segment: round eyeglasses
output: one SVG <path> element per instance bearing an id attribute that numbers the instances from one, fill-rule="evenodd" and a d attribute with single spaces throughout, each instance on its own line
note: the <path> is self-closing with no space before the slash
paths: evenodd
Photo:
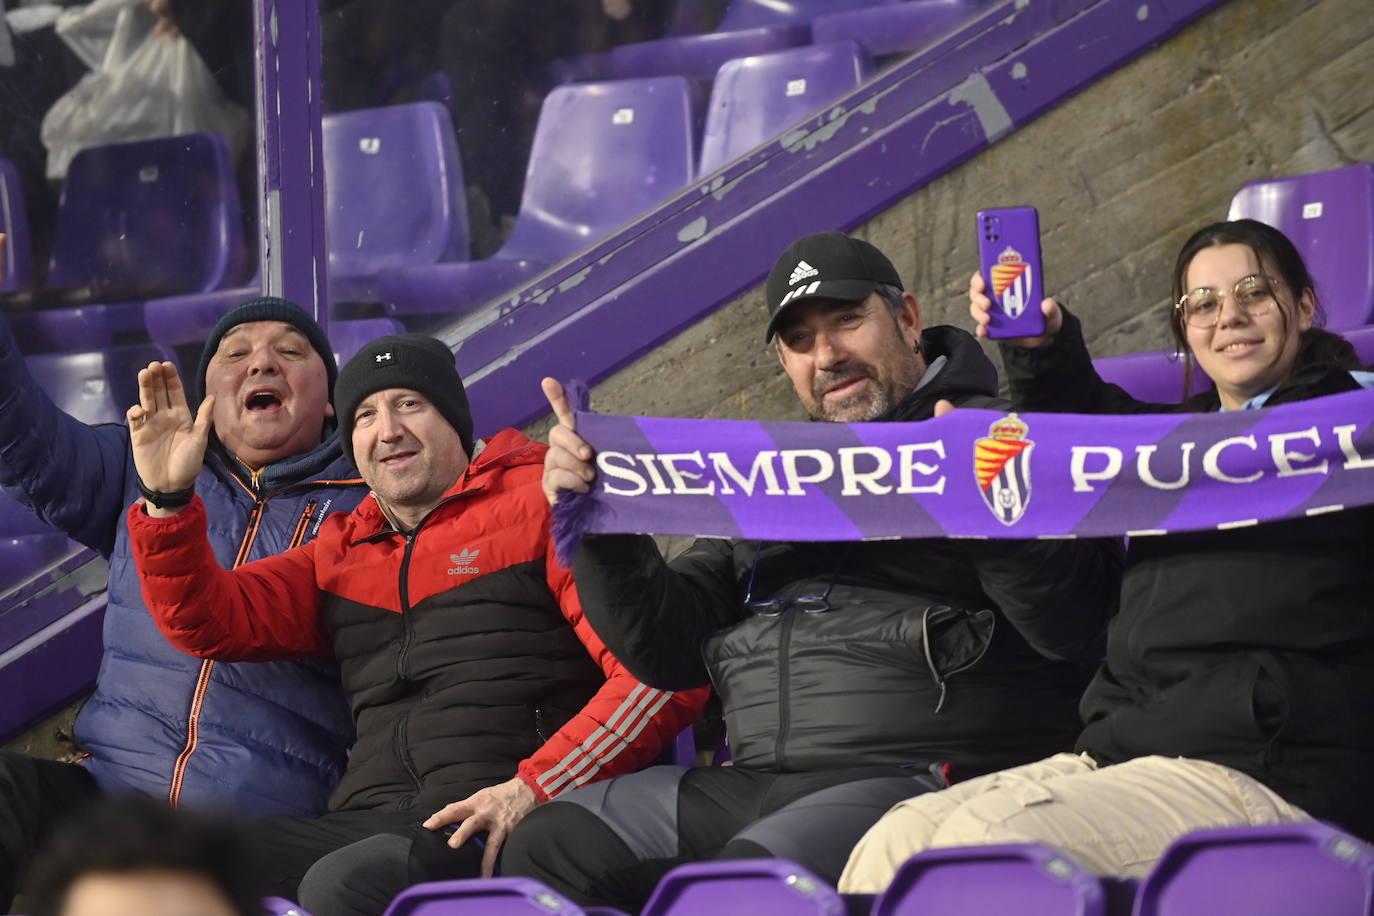
<path id="1" fill-rule="evenodd" d="M 1206 287 L 1200 287 L 1187 293 L 1177 301 L 1175 308 L 1187 325 L 1197 329 L 1207 329 L 1215 327 L 1218 323 L 1222 312 L 1224 291 Z M 1251 318 L 1265 314 L 1275 306 L 1276 300 L 1274 291 L 1278 281 L 1265 275 L 1255 274 L 1246 277 L 1237 282 L 1229 293 L 1238 309 Z"/>

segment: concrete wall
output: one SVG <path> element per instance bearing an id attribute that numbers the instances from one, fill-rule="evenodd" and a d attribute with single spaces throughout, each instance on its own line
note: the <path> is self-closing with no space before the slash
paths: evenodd
<path id="1" fill-rule="evenodd" d="M 84 699 L 58 712 L 0 746 L 0 750 L 19 752 L 42 758 L 67 761 L 75 760 L 80 756 L 71 740 L 74 721 Z"/>
<path id="2" fill-rule="evenodd" d="M 1226 215 L 1229 198 L 1243 183 L 1260 178 L 1322 170 L 1374 159 L 1374 11 L 1368 0 L 1234 0 L 854 231 L 886 251 L 921 302 L 926 323 L 967 325 L 966 279 L 977 266 L 973 214 L 979 207 L 1032 204 L 1040 210 L 1047 288 L 1083 317 L 1092 353 L 1101 356 L 1169 347 L 1167 322 L 1170 273 L 1177 250 L 1192 230 Z M 593 407 L 599 411 L 648 415 L 784 419 L 804 418 L 770 351 L 761 342 L 765 306 L 757 288 L 593 389 Z M 542 435 L 548 418 L 530 427 Z"/>

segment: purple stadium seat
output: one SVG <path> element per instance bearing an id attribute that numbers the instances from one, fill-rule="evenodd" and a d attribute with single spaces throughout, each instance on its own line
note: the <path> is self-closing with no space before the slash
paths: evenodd
<path id="1" fill-rule="evenodd" d="M 383 269 L 467 260 L 469 249 L 465 191 L 451 117 L 445 108 L 436 102 L 422 102 L 328 115 L 323 120 L 323 143 L 329 264 L 328 301 L 376 301 L 375 277 Z"/>
<path id="2" fill-rule="evenodd" d="M 46 532 L 38 534 L 12 535 L 0 531 L 0 595 L 66 557 L 74 549 L 79 549 L 62 534 L 54 532 Z"/>
<path id="3" fill-rule="evenodd" d="M 827 13 L 897 3 L 901 0 L 730 0 L 717 30 L 711 33 L 667 38 L 621 46 L 612 50 L 611 55 L 616 74 L 621 77 L 637 77 L 678 74 L 708 81 L 725 62 L 736 58 L 776 51 L 809 43 L 811 21 Z"/>
<path id="4" fill-rule="evenodd" d="M 610 52 L 599 52 L 556 59 L 548 66 L 548 77 L 551 83 L 555 84 L 612 79 L 616 76 Z"/>
<path id="5" fill-rule="evenodd" d="M 160 298 L 144 303 L 142 311 L 148 334 L 152 341 L 165 346 L 178 346 L 203 342 L 219 318 L 233 308 L 264 293 L 260 276 L 254 276 L 246 285 L 227 289 Z"/>
<path id="6" fill-rule="evenodd" d="M 73 305 L 14 315 L 12 322 L 16 337 L 26 352 L 90 350 L 111 346 L 117 333 L 144 333 L 144 298 L 217 290 L 243 281 L 246 258 L 238 194 L 225 140 L 215 133 L 200 133 L 86 149 L 73 158 L 60 202 L 46 291 L 40 295 Z"/>
<path id="7" fill-rule="evenodd" d="M 60 533 L 48 532 L 37 534 L 11 535 L 0 530 L 0 594 L 27 579 L 35 573 L 66 556 L 71 548 L 68 539 Z"/>
<path id="8" fill-rule="evenodd" d="M 134 332 L 142 329 L 144 320 L 141 303 L 116 303 L 110 304 L 44 309 L 9 314 L 8 319 L 22 352 L 33 354 L 60 352 L 93 351 L 112 346 L 116 333 Z"/>
<path id="9" fill-rule="evenodd" d="M 446 73 L 442 71 L 435 71 L 419 81 L 412 90 L 416 100 L 437 102 L 447 109 L 451 108 L 453 100 L 451 82 Z"/>
<path id="10" fill-rule="evenodd" d="M 264 912 L 265 916 L 311 916 L 310 913 L 291 901 L 277 897 L 265 897 L 263 901 Z"/>
<path id="11" fill-rule="evenodd" d="M 788 914 L 792 916 L 843 916 L 846 910 L 844 900 L 827 882 L 797 864 L 780 859 L 739 859 L 693 863 L 677 867 L 661 879 L 643 912 L 644 916 L 755 916 L 759 914 Z"/>
<path id="12" fill-rule="evenodd" d="M 990 0 L 908 0 L 900 4 L 834 13 L 816 18 L 812 25 L 812 39 L 817 43 L 849 40 L 862 44 L 873 56 L 879 56 L 919 50 L 972 18 L 980 9 L 990 5 Z"/>
<path id="13" fill-rule="evenodd" d="M 398 320 L 388 318 L 336 320 L 329 322 L 327 331 L 337 363 L 341 367 L 365 345 L 383 336 L 404 333 L 405 328 Z"/>
<path id="14" fill-rule="evenodd" d="M 514 230 L 504 246 L 489 259 L 463 263 L 443 263 L 381 272 L 377 285 L 390 315 L 446 314 L 456 316 L 473 309 L 546 268 L 578 252 L 685 187 L 693 177 L 692 89 L 680 76 L 649 79 L 568 85 L 553 89 L 545 99 L 534 138 L 520 210 Z"/>
<path id="15" fill-rule="evenodd" d="M 0 491 L 0 593 L 25 580 L 40 569 L 65 556 L 69 551 L 69 543 L 65 535 L 41 522 L 29 509 L 7 494 Z"/>
<path id="16" fill-rule="evenodd" d="M 781 133 L 784 129 L 805 118 L 817 114 L 824 105 L 860 85 L 874 72 L 870 55 L 851 41 L 798 48 L 732 60 L 721 66 L 713 85 L 703 137 L 698 175 L 708 174 Z"/>
<path id="17" fill-rule="evenodd" d="M 375 302 L 378 298 L 376 276 L 384 269 L 466 260 L 468 253 L 466 197 L 450 115 L 439 103 L 429 101 L 328 115 L 323 120 L 328 258 L 327 297 L 332 307 L 340 302 Z M 203 341 L 216 321 L 231 308 L 263 293 L 260 278 L 238 288 L 157 299 L 144 304 L 144 313 L 150 338 L 169 347 Z"/>
<path id="18" fill-rule="evenodd" d="M 1244 914 L 1248 916 L 1287 916 L 1298 913 L 1367 916 L 1374 913 L 1374 851 L 1362 841 L 1318 821 L 1298 824 L 1204 830 L 1183 836 L 1171 844 L 1140 888 L 1135 913 L 1139 916 L 1216 916 L 1220 914 Z"/>
<path id="19" fill-rule="evenodd" d="M 86 149 L 72 160 L 60 202 L 48 283 L 53 288 L 91 287 L 95 301 L 133 299 L 216 289 L 244 280 L 245 253 L 239 201 L 227 145 L 220 135 L 208 132 Z"/>
<path id="20" fill-rule="evenodd" d="M 8 160 L 0 159 L 0 233 L 5 233 L 7 237 L 3 260 L 0 267 L 3 271 L 3 278 L 0 282 L 0 295 L 27 289 L 33 280 L 32 259 L 26 209 L 20 181 L 16 168 Z"/>
<path id="21" fill-rule="evenodd" d="M 1094 366 L 1105 381 L 1119 385 L 1135 399 L 1153 403 L 1174 404 L 1183 401 L 1183 363 L 1172 350 L 1152 352 L 1094 359 Z M 1212 389 L 1212 382 L 1198 366 L 1194 363 L 1189 394 L 1196 394 Z"/>
<path id="22" fill-rule="evenodd" d="M 584 910 L 539 882 L 525 878 L 491 878 L 423 883 L 411 887 L 396 897 L 383 916 L 582 916 Z"/>
<path id="23" fill-rule="evenodd" d="M 1281 229 L 1295 244 L 1306 261 L 1327 314 L 1328 326 L 1336 330 L 1374 322 L 1374 165 L 1361 163 L 1330 171 L 1249 183 L 1241 188 L 1232 199 L 1228 219 L 1249 217 Z"/>
<path id="24" fill-rule="evenodd" d="M 607 51 L 562 58 L 554 61 L 548 68 L 549 80 L 555 84 L 586 81 L 615 79 L 616 75 L 611 54 Z M 665 37 L 692 35 L 699 31 L 698 21 L 702 13 L 702 0 L 674 0 L 672 18 L 665 31 Z"/>
<path id="25" fill-rule="evenodd" d="M 1374 367 L 1374 327 L 1364 327 L 1353 329 L 1346 329 L 1339 333 L 1353 345 L 1362 363 L 1366 368 Z"/>
<path id="26" fill-rule="evenodd" d="M 876 900 L 872 916 L 938 916 L 955 913 L 965 916 L 1001 916 L 1010 912 L 1026 916 L 1105 916 L 1107 899 L 1101 880 L 1050 848 L 1036 843 L 986 846 L 931 849 L 913 856 L 899 868 L 891 884 Z"/>
<path id="27" fill-rule="evenodd" d="M 162 346 L 142 345 L 85 353 L 44 354 L 26 357 L 26 364 L 37 382 L 63 411 L 83 422 L 90 424 L 125 422 L 126 410 L 138 401 L 137 372 L 154 360 L 174 360 L 173 354 Z"/>

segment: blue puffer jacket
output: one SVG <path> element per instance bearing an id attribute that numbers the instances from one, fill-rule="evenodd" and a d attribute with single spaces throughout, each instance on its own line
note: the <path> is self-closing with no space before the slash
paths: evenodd
<path id="1" fill-rule="evenodd" d="M 4 319 L 0 317 L 0 483 L 46 521 L 110 559 L 104 654 L 95 691 L 77 719 L 76 739 L 91 754 L 84 763 L 105 789 L 130 788 L 177 802 L 226 806 L 246 815 L 281 813 L 312 815 L 321 813 L 342 771 L 354 732 L 333 661 L 227 664 L 201 661 L 172 648 L 158 631 L 144 605 L 122 515 L 138 495 L 127 427 L 120 425 L 87 426 L 62 413 L 33 382 Z M 277 553 L 314 536 L 327 513 L 351 511 L 368 492 L 331 433 L 318 448 L 264 468 L 255 486 L 239 462 L 213 450 L 195 484 L 210 515 L 210 535 L 218 561 L 226 567 Z"/>

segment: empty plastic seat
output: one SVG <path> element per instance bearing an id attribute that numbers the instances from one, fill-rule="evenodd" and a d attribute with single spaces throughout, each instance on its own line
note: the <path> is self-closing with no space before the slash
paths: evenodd
<path id="1" fill-rule="evenodd" d="M 26 507 L 4 492 L 0 492 L 0 593 L 27 579 L 40 569 L 65 556 L 71 548 L 65 535 L 43 523 Z"/>
<path id="2" fill-rule="evenodd" d="M 326 229 L 329 264 L 326 289 L 328 303 L 378 301 L 376 278 L 380 270 L 467 259 L 469 247 L 465 189 L 450 116 L 441 104 L 429 101 L 333 114 L 323 118 Z M 165 345 L 176 346 L 203 341 L 221 316 L 243 302 L 263 294 L 261 281 L 256 279 L 241 287 L 158 299 L 143 306 L 150 338 Z"/>
<path id="3" fill-rule="evenodd" d="M 43 354 L 27 357 L 25 361 L 36 381 L 63 411 L 81 421 L 89 424 L 125 422 L 127 409 L 138 401 L 137 372 L 151 361 L 174 361 L 174 355 L 162 346 L 140 345 L 86 353 Z"/>
<path id="4" fill-rule="evenodd" d="M 1173 350 L 1167 350 L 1096 359 L 1092 363 L 1104 381 L 1118 385 L 1134 398 L 1151 403 L 1176 404 L 1183 400 L 1184 363 Z M 1195 363 L 1192 372 L 1189 395 L 1197 394 L 1213 388 L 1211 380 Z"/>
<path id="5" fill-rule="evenodd" d="M 377 286 L 390 314 L 398 316 L 441 313 L 456 316 L 471 310 L 544 269 L 580 251 L 685 187 L 693 178 L 693 117 L 690 84 L 680 76 L 560 86 L 551 91 L 545 100 L 535 134 L 517 223 L 505 245 L 489 259 L 382 271 Z"/>
<path id="6" fill-rule="evenodd" d="M 644 916 L 755 916 L 759 914 L 788 914 L 792 916 L 843 916 L 845 904 L 839 893 L 824 880 L 797 864 L 781 859 L 741 859 L 693 863 L 677 867 L 661 879 L 643 912 Z"/>
<path id="7" fill-rule="evenodd" d="M 1024 916 L 1105 916 L 1108 897 L 1101 880 L 1049 847 L 1037 844 L 1010 844 L 979 847 L 958 847 L 927 850 L 912 857 L 900 867 L 886 891 L 877 898 L 872 913 L 876 916 L 941 916 L 958 913 L 962 916 L 1001 916 L 1012 912 Z"/>
<path id="8" fill-rule="evenodd" d="M 607 52 L 598 52 L 557 59 L 548 67 L 548 74 L 551 82 L 555 84 L 570 82 L 613 79 L 617 76 L 611 54 Z M 674 0 L 672 17 L 665 30 L 665 37 L 672 37 L 697 34 L 699 30 L 698 20 L 702 14 L 703 0 Z"/>
<path id="9" fill-rule="evenodd" d="M 852 42 L 839 42 L 741 58 L 725 63 L 717 74 L 710 97 L 698 173 L 706 175 L 774 137 L 793 124 L 817 113 L 823 106 L 860 85 L 873 73 L 871 55 Z"/>
<path id="10" fill-rule="evenodd" d="M 1222 913 L 1250 916 L 1289 916 L 1294 913 L 1357 915 L 1374 913 L 1374 852 L 1367 844 L 1328 825 L 1317 822 L 1296 824 L 1197 831 L 1172 843 L 1140 887 L 1135 913 L 1139 916 L 1217 916 Z"/>
<path id="11" fill-rule="evenodd" d="M 810 22 L 827 13 L 902 2 L 898 0 L 730 0 L 717 30 L 707 34 L 673 37 L 621 46 L 612 50 L 611 55 L 616 74 L 621 77 L 637 77 L 678 74 L 708 81 L 725 62 L 736 58 L 776 51 L 808 43 L 811 37 Z"/>
<path id="12" fill-rule="evenodd" d="M 537 881 L 524 878 L 491 878 L 468 880 L 431 882 L 415 885 L 398 895 L 389 906 L 384 916 L 581 916 L 585 912 L 578 906 Z"/>
<path id="13" fill-rule="evenodd" d="M 245 254 L 239 199 L 226 143 L 220 135 L 208 132 L 86 149 L 73 158 L 61 196 L 48 281 L 50 288 L 90 287 L 96 299 L 132 299 L 216 289 L 244 279 Z"/>
<path id="14" fill-rule="evenodd" d="M 66 536 L 59 533 L 48 533 L 21 535 L 10 535 L 0 531 L 0 594 L 28 579 L 35 573 L 66 556 L 72 547 Z"/>
<path id="15" fill-rule="evenodd" d="M 329 267 L 329 301 L 376 301 L 375 277 L 381 270 L 467 259 L 469 250 L 465 191 L 451 117 L 441 104 L 430 101 L 334 114 L 323 118 L 323 144 Z"/>
<path id="16" fill-rule="evenodd" d="M 900 4 L 878 6 L 866 9 L 832 13 L 817 17 L 812 24 L 812 39 L 817 43 L 849 40 L 859 43 L 875 56 L 919 50 L 971 19 L 982 9 L 990 5 L 993 0 L 909 0 Z"/>
<path id="17" fill-rule="evenodd" d="M 32 284 L 32 258 L 27 216 L 20 178 L 14 165 L 7 160 L 0 159 L 0 232 L 7 236 L 1 267 L 4 276 L 0 281 L 0 295 L 26 289 Z"/>
<path id="18" fill-rule="evenodd" d="M 203 343 L 219 318 L 238 305 L 263 295 L 261 277 L 254 277 L 246 285 L 221 290 L 155 299 L 143 304 L 142 311 L 149 338 L 156 343 L 167 346 Z"/>
<path id="19" fill-rule="evenodd" d="M 243 282 L 246 259 L 238 194 L 225 140 L 216 133 L 201 133 L 86 149 L 73 158 L 60 201 L 46 296 L 60 296 L 81 308 L 52 308 L 15 315 L 11 324 L 25 352 L 88 350 L 109 346 L 120 332 L 143 334 L 145 320 L 139 299 L 214 290 Z"/>
<path id="20" fill-rule="evenodd" d="M 337 320 L 329 322 L 327 332 L 337 364 L 341 367 L 364 346 L 383 336 L 404 333 L 405 328 L 398 320 L 388 318 Z"/>
<path id="21" fill-rule="evenodd" d="M 1249 183 L 1241 188 L 1232 199 L 1228 219 L 1253 218 L 1282 230 L 1300 250 L 1314 279 L 1331 329 L 1341 329 L 1374 322 L 1374 165 L 1361 163 L 1336 170 Z"/>
<path id="22" fill-rule="evenodd" d="M 1374 327 L 1364 327 L 1353 329 L 1347 329 L 1340 332 L 1354 347 L 1362 365 L 1367 368 L 1374 367 Z"/>

